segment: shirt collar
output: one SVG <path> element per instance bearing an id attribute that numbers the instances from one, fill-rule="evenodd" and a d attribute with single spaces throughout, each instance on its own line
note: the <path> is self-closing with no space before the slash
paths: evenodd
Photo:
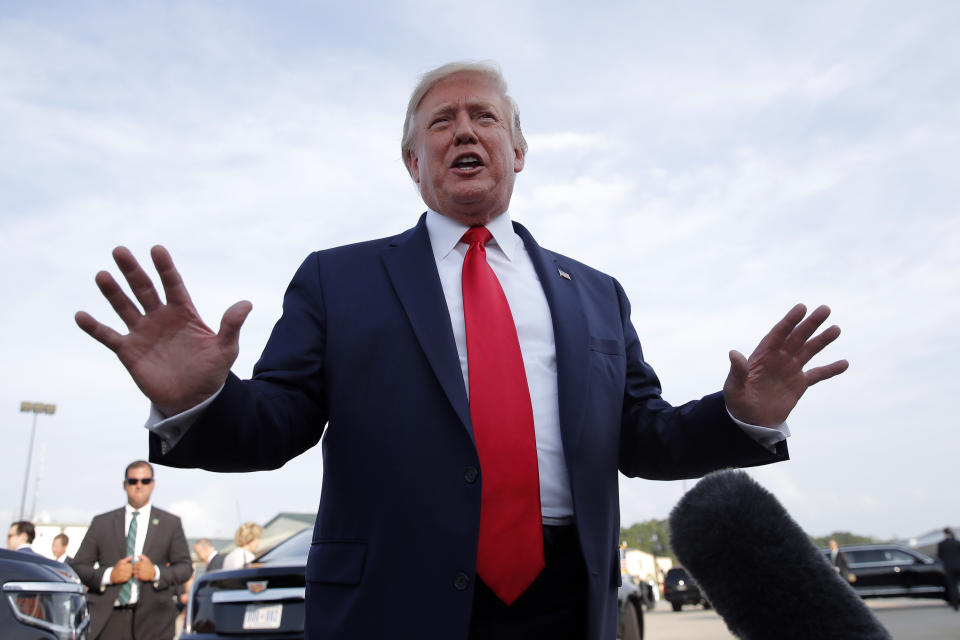
<path id="1" fill-rule="evenodd" d="M 469 227 L 453 219 L 443 215 L 431 209 L 428 209 L 426 224 L 429 237 L 436 261 L 439 262 L 446 258 L 457 245 Z M 514 231 L 508 210 L 484 225 L 493 237 L 488 246 L 497 246 L 509 260 L 513 262 L 517 249 L 517 241 L 521 241 Z"/>
<path id="2" fill-rule="evenodd" d="M 148 502 L 139 509 L 134 509 L 128 502 L 125 506 L 125 514 L 127 518 L 132 517 L 132 513 L 137 510 L 138 514 L 138 522 L 142 522 L 149 517 L 151 509 L 151 503 Z"/>

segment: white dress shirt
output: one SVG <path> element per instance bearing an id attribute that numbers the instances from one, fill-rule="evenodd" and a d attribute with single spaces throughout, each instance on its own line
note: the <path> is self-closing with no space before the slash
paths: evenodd
<path id="1" fill-rule="evenodd" d="M 134 556 L 142 555 L 152 508 L 149 502 L 139 509 L 135 509 L 128 503 L 125 507 L 124 527 L 123 531 L 125 540 L 132 520 L 134 511 L 138 511 Z M 129 604 L 135 604 L 139 598 L 139 580 L 131 578 L 132 589 Z M 111 579 L 113 567 L 108 567 L 101 578 L 101 592 L 111 583 Z M 158 582 L 160 575 L 160 567 L 154 563 L 155 571 L 153 582 Z"/>

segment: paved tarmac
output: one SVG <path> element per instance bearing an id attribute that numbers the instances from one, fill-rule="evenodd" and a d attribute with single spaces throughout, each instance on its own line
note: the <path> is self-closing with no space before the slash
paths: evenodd
<path id="1" fill-rule="evenodd" d="M 896 640 L 960 640 L 960 612 L 954 612 L 944 601 L 901 598 L 881 600 L 875 599 L 865 601 Z M 731 634 L 722 620 L 713 610 L 706 610 L 698 606 L 685 606 L 681 612 L 673 612 L 668 603 L 661 601 L 653 611 L 645 612 L 645 640 L 728 640 L 736 637 Z"/>

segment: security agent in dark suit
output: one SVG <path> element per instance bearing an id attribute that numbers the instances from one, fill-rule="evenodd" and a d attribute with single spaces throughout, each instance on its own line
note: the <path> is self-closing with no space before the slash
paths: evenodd
<path id="1" fill-rule="evenodd" d="M 748 358 L 734 351 L 724 391 L 676 408 L 661 399 L 659 381 L 643 358 L 624 291 L 613 278 L 542 247 L 507 214 L 516 173 L 523 169 L 526 147 L 515 108 L 498 71 L 481 65 L 451 65 L 427 74 L 411 98 L 403 144 L 404 161 L 430 210 L 414 228 L 394 237 L 315 253 L 304 262 L 287 291 L 283 313 L 250 381 L 242 381 L 228 371 L 238 352 L 238 332 L 252 305 L 241 301 L 227 310 L 216 334 L 201 321 L 165 248 L 151 251 L 167 297 L 165 303 L 128 249 L 116 248 L 114 257 L 144 310 L 140 311 L 107 272 L 97 274 L 98 286 L 130 330 L 125 337 L 80 311 L 77 325 L 116 353 L 161 415 L 174 420 L 152 426 L 151 458 L 166 464 L 229 471 L 275 468 L 316 443 L 325 429 L 323 491 L 307 569 L 307 635 L 322 638 L 613 638 L 616 631 L 619 521 L 617 473 L 661 479 L 695 477 L 722 466 L 763 464 L 787 458 L 783 436 L 759 443 L 785 419 L 807 387 L 844 371 L 845 361 L 803 371 L 808 361 L 840 334 L 836 326 L 813 336 L 830 312 L 825 306 L 808 315 L 799 304 L 776 325 Z M 533 408 L 542 509 L 545 567 L 516 601 L 499 600 L 478 570 L 482 488 L 502 480 L 481 468 L 474 406 L 468 400 L 464 297 L 460 291 L 459 269 L 466 271 L 464 232 L 483 226 L 490 235 L 485 252 L 513 313 Z M 155 355 L 148 367 L 139 358 L 147 350 Z"/>
<path id="2" fill-rule="evenodd" d="M 848 560 L 845 553 L 839 549 L 839 545 L 835 539 L 830 539 L 828 544 L 830 553 L 831 562 L 840 576 L 849 581 L 850 579 L 850 572 Z"/>
<path id="3" fill-rule="evenodd" d="M 953 531 L 948 527 L 944 529 L 944 539 L 938 545 L 938 556 L 942 563 L 947 577 L 947 587 L 950 604 L 955 610 L 960 609 L 960 597 L 958 597 L 958 581 L 960 581 L 960 541 L 956 540 Z"/>
<path id="4" fill-rule="evenodd" d="M 91 613 L 90 640 L 170 640 L 174 636 L 176 611 L 174 593 L 176 587 L 186 582 L 192 574 L 192 564 L 181 522 L 178 517 L 151 505 L 150 498 L 155 485 L 152 465 L 144 461 L 135 461 L 125 469 L 124 486 L 128 499 L 126 507 L 95 516 L 71 565 L 89 590 L 87 595 Z"/>

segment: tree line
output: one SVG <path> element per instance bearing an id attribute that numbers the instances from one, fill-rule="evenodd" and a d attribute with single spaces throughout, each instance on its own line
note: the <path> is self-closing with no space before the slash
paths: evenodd
<path id="1" fill-rule="evenodd" d="M 621 527 L 620 536 L 621 541 L 625 541 L 629 549 L 638 549 L 659 557 L 667 557 L 677 561 L 670 547 L 669 525 L 668 520 L 651 519 L 643 522 L 638 522 L 628 527 Z M 827 547 L 830 538 L 836 539 L 839 545 L 866 544 L 876 544 L 884 541 L 870 537 L 843 531 L 837 531 L 827 535 L 818 537 L 810 537 L 813 544 L 819 548 Z"/>

